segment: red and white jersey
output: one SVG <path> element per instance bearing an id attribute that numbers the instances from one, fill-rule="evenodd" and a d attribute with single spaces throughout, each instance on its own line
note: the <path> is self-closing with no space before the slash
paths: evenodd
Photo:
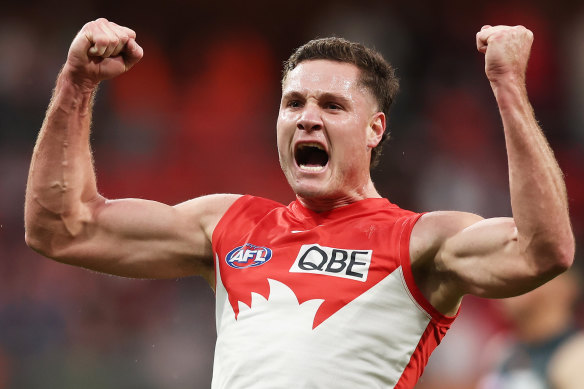
<path id="1" fill-rule="evenodd" d="M 213 247 L 216 263 L 216 321 L 218 334 L 213 375 L 213 388 L 413 388 L 433 350 L 443 337 L 454 319 L 441 314 L 430 305 L 416 286 L 410 268 L 409 243 L 412 228 L 421 215 L 401 209 L 386 199 L 377 198 L 367 199 L 323 213 L 312 212 L 296 201 L 286 206 L 270 200 L 244 195 L 232 205 L 218 224 L 213 235 Z"/>

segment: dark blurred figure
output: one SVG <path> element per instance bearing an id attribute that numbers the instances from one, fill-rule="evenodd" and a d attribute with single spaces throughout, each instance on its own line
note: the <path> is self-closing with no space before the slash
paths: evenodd
<path id="1" fill-rule="evenodd" d="M 581 288 L 576 270 L 571 270 L 529 293 L 512 298 L 500 300 L 499 308 L 510 323 L 513 332 L 496 336 L 487 355 L 491 362 L 490 371 L 479 385 L 479 389 L 573 389 L 582 388 L 584 384 L 584 333 L 575 320 L 574 307 L 581 293 Z"/>

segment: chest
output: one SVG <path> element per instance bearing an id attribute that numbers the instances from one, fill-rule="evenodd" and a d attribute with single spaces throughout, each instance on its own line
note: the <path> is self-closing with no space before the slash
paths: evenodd
<path id="1" fill-rule="evenodd" d="M 295 299 L 286 299 L 292 304 L 300 304 L 312 300 L 322 300 L 314 321 L 315 327 L 335 312 L 367 291 L 397 269 L 400 265 L 400 249 L 396 239 L 392 239 L 392 224 L 379 223 L 371 219 L 338 220 L 321 224 L 302 220 L 296 220 L 277 215 L 249 225 L 247 230 L 225 234 L 220 245 L 216 250 L 218 273 L 227 293 L 229 301 L 237 318 L 242 303 L 248 307 L 252 305 L 253 293 L 273 302 L 277 297 L 270 286 L 270 281 L 276 281 L 290 289 Z"/>

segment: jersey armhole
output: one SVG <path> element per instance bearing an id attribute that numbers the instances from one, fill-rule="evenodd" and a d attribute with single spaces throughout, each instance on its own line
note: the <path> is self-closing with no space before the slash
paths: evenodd
<path id="1" fill-rule="evenodd" d="M 225 226 L 233 219 L 235 214 L 237 210 L 244 206 L 239 204 L 253 196 L 247 195 L 243 195 L 234 201 L 227 209 L 216 225 L 212 235 L 212 242 L 213 251 L 217 251 L 216 248 L 225 229 Z"/>
<path id="2" fill-rule="evenodd" d="M 233 216 L 237 214 L 237 209 L 241 209 L 244 205 L 240 205 L 240 203 L 246 201 L 253 196 L 247 195 L 243 195 L 232 203 L 227 209 L 215 227 L 213 232 L 211 241 L 213 254 L 214 272 L 215 284 L 213 288 L 216 294 L 218 271 L 217 265 L 218 266 L 219 245 L 224 232 L 225 228 L 235 216 Z"/>
<path id="3" fill-rule="evenodd" d="M 221 258 L 222 252 L 222 243 L 227 233 L 231 237 L 236 230 L 246 234 L 249 227 L 249 223 L 253 223 L 257 219 L 265 216 L 266 213 L 275 208 L 284 206 L 276 201 L 250 195 L 243 195 L 236 200 L 230 205 L 217 224 L 212 235 L 212 247 L 214 260 L 215 280 L 215 287 L 217 284 L 218 267 L 218 262 Z"/>
<path id="4" fill-rule="evenodd" d="M 419 213 L 405 219 L 402 225 L 399 244 L 400 244 L 400 260 L 403 274 L 406 285 L 411 295 L 419 307 L 429 314 L 435 322 L 445 325 L 450 325 L 458 315 L 461 309 L 453 316 L 448 316 L 443 314 L 433 307 L 423 294 L 416 284 L 411 268 L 410 245 L 410 239 L 413 228 L 416 223 L 424 213 Z"/>

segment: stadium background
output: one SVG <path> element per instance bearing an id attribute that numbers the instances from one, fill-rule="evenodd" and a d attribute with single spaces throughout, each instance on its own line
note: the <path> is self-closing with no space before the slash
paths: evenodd
<path id="1" fill-rule="evenodd" d="M 456 209 L 475 212 L 487 217 L 510 214 L 504 142 L 498 112 L 483 70 L 483 55 L 475 50 L 475 33 L 484 24 L 524 24 L 536 34 L 528 75 L 528 90 L 538 118 L 553 147 L 566 176 L 573 222 L 579 246 L 584 235 L 584 3 L 573 1 L 440 2 L 430 1 L 390 2 L 379 1 L 215 2 L 169 0 L 165 2 L 63 1 L 53 0 L 3 4 L 0 20 L 0 389 L 57 388 L 209 388 L 215 334 L 213 293 L 201 278 L 157 281 L 120 279 L 66 266 L 42 258 L 24 245 L 23 201 L 29 158 L 58 72 L 73 37 L 85 22 L 101 16 L 135 29 L 146 56 L 130 73 L 102 85 L 95 106 L 93 142 L 100 191 L 107 197 L 143 197 L 173 204 L 203 194 L 219 192 L 249 193 L 288 202 L 294 199 L 279 168 L 274 140 L 281 64 L 294 48 L 311 38 L 335 34 L 375 46 L 397 67 L 402 87 L 389 121 L 393 136 L 373 177 L 378 189 L 392 201 L 413 210 Z M 428 367 L 419 388 L 472 389 L 481 373 L 483 352 L 489 337 L 507 326 L 489 301 L 467 298 L 460 317 Z M 582 323 L 582 303 L 576 313 Z"/>

